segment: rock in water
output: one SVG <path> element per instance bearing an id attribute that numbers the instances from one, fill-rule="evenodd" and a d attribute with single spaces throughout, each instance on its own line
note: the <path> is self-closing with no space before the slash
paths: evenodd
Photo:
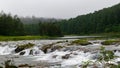
<path id="1" fill-rule="evenodd" d="M 20 52 L 20 55 L 24 55 L 25 54 L 24 50 L 23 52 Z"/>

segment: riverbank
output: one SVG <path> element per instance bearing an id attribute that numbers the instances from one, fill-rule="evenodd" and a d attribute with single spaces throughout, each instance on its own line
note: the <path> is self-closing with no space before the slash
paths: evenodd
<path id="1" fill-rule="evenodd" d="M 25 40 L 37 40 L 44 39 L 51 38 L 53 37 L 45 36 L 0 36 L 0 41 L 12 41 Z"/>

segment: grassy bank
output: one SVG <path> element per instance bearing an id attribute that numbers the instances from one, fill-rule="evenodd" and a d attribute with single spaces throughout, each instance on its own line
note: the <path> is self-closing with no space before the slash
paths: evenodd
<path id="1" fill-rule="evenodd" d="M 0 41 L 12 41 L 25 40 L 34 40 L 45 39 L 50 38 L 52 37 L 44 36 L 0 36 Z"/>
<path id="2" fill-rule="evenodd" d="M 107 37 L 114 38 L 120 38 L 120 32 L 114 33 L 116 32 L 112 32 L 108 33 L 102 33 L 94 34 L 90 34 L 88 35 L 99 36 Z"/>

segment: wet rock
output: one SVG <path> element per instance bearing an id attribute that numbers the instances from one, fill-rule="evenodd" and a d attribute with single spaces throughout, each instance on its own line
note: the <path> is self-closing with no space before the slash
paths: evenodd
<path id="1" fill-rule="evenodd" d="M 117 51 L 120 52 L 120 50 Z"/>
<path id="2" fill-rule="evenodd" d="M 59 55 L 53 55 L 52 58 L 55 58 Z"/>
<path id="3" fill-rule="evenodd" d="M 115 52 L 118 50 L 113 50 Z"/>
<path id="4" fill-rule="evenodd" d="M 49 49 L 53 46 L 51 44 L 49 45 L 45 45 L 40 49 L 45 53 L 49 52 L 48 51 L 48 49 Z"/>
<path id="5" fill-rule="evenodd" d="M 28 66 L 28 68 L 31 67 L 27 64 L 22 64 L 17 67 L 23 68 L 27 68 Z"/>
<path id="6" fill-rule="evenodd" d="M 67 55 L 62 56 L 62 59 L 68 59 L 70 56 L 70 54 L 65 54 Z"/>
<path id="7" fill-rule="evenodd" d="M 72 46 L 68 46 L 70 47 L 65 47 L 61 50 L 66 51 L 74 51 L 80 49 L 78 47 Z"/>
<path id="8" fill-rule="evenodd" d="M 21 51 L 25 49 L 23 48 L 18 47 L 15 49 L 15 53 L 19 53 Z"/>
<path id="9" fill-rule="evenodd" d="M 25 50 L 24 52 L 20 52 L 20 55 L 24 55 L 25 54 Z"/>
<path id="10" fill-rule="evenodd" d="M 29 55 L 33 55 L 33 50 L 30 50 L 30 51 Z"/>
<path id="11" fill-rule="evenodd" d="M 35 55 L 39 54 L 40 52 L 39 51 L 35 51 Z"/>
<path id="12" fill-rule="evenodd" d="M 118 64 L 120 64 L 120 61 L 117 61 Z"/>
<path id="13" fill-rule="evenodd" d="M 32 48 L 30 47 L 36 46 L 34 44 L 30 43 L 26 44 L 20 45 L 15 49 L 15 53 L 17 53 L 25 49 Z"/>
<path id="14" fill-rule="evenodd" d="M 54 46 L 52 47 L 51 48 L 51 52 L 56 51 L 54 50 L 58 50 L 64 47 L 62 46 Z"/>
<path id="15" fill-rule="evenodd" d="M 40 49 L 45 53 L 49 52 L 47 51 L 52 52 L 59 49 L 63 48 L 63 46 L 56 46 L 58 45 L 54 46 L 54 42 L 53 44 L 45 45 Z"/>
<path id="16" fill-rule="evenodd" d="M 78 53 L 73 53 L 73 55 L 78 55 Z"/>

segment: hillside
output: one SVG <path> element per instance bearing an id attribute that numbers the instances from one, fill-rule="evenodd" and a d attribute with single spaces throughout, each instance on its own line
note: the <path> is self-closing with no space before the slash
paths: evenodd
<path id="1" fill-rule="evenodd" d="M 120 18 L 119 20 L 120 16 L 120 4 L 116 4 L 118 5 L 115 5 L 111 7 L 102 9 L 103 10 L 96 11 L 93 13 L 91 13 L 84 15 L 77 16 L 76 18 L 70 18 L 72 19 L 62 21 L 57 24 L 60 25 L 61 29 L 62 30 L 64 34 L 88 34 L 99 33 L 103 33 L 116 32 L 120 32 Z"/>

